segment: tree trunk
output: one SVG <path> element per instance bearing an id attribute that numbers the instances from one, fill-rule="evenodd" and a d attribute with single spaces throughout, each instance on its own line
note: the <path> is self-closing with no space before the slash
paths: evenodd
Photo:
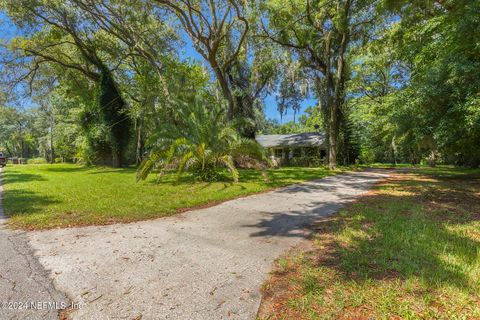
<path id="1" fill-rule="evenodd" d="M 122 166 L 131 133 L 131 121 L 129 116 L 126 112 L 126 106 L 124 101 L 118 90 L 111 73 L 106 67 L 102 72 L 101 82 L 100 86 L 99 107 L 102 113 L 104 124 L 108 126 L 110 130 L 110 135 L 109 148 L 111 153 L 110 157 L 112 160 L 112 166 L 118 168 Z"/>
<path id="2" fill-rule="evenodd" d="M 143 120 L 139 118 L 137 121 L 137 135 L 136 154 L 136 164 L 138 167 L 143 160 L 144 144 L 143 134 L 142 129 L 143 131 Z"/>
<path id="3" fill-rule="evenodd" d="M 235 107 L 235 103 L 233 95 L 228 80 L 216 61 L 213 59 L 209 61 L 211 65 L 221 89 L 224 97 L 228 103 L 227 118 L 230 122 L 234 119 L 235 111 L 234 113 Z"/>
<path id="4" fill-rule="evenodd" d="M 336 169 L 337 163 L 337 157 L 338 135 L 338 116 L 337 118 L 338 113 L 337 111 L 338 107 L 334 101 L 330 101 L 328 108 L 328 129 L 329 145 L 328 143 L 329 151 L 329 168 L 332 170 Z"/>
<path id="5" fill-rule="evenodd" d="M 117 150 L 112 152 L 112 166 L 115 168 L 120 168 L 122 165 L 121 156 L 122 158 L 121 152 L 120 152 Z"/>
<path id="6" fill-rule="evenodd" d="M 392 151 L 393 157 L 394 166 L 398 165 L 397 164 L 397 147 L 395 141 L 395 136 L 393 136 L 392 139 L 392 144 L 391 142 L 392 147 Z"/>
<path id="7" fill-rule="evenodd" d="M 237 131 L 239 132 L 242 137 L 250 139 L 255 139 L 256 130 L 255 123 L 254 125 L 255 119 L 253 109 L 253 102 L 250 96 L 245 94 L 241 95 L 235 97 L 236 102 L 235 106 L 236 106 L 234 117 L 234 119 L 241 119 L 238 123 L 239 127 L 237 127 Z M 242 120 L 246 120 L 242 124 Z"/>
<path id="8" fill-rule="evenodd" d="M 247 119 L 255 122 L 253 109 L 254 98 L 246 93 L 246 90 L 236 83 L 235 79 L 225 71 L 220 68 L 215 60 L 213 59 L 209 60 L 221 89 L 223 96 L 228 101 L 227 118 L 228 121 L 232 121 L 238 119 Z M 244 138 L 255 139 L 256 130 L 255 126 L 251 126 L 247 121 L 247 124 L 240 128 L 237 128 L 238 131 Z M 234 92 L 240 92 L 243 94 L 234 94 Z"/>
<path id="9" fill-rule="evenodd" d="M 434 150 L 431 150 L 428 160 L 429 160 L 429 166 L 432 167 L 436 167 L 436 154 Z"/>
<path id="10" fill-rule="evenodd" d="M 97 83 L 96 102 L 85 114 L 81 122 L 90 146 L 95 154 L 95 161 L 104 165 L 117 167 L 121 167 L 125 159 L 125 155 L 132 133 L 131 120 L 125 103 L 115 83 L 113 75 L 106 66 L 100 65 L 100 78 Z M 100 137 L 95 133 L 97 126 L 102 126 L 105 134 Z"/>
<path id="11" fill-rule="evenodd" d="M 49 137 L 50 139 L 50 163 L 52 164 L 54 163 L 54 159 L 55 155 L 54 153 L 53 138 L 53 132 L 54 128 L 53 121 L 51 121 L 50 129 L 50 133 Z"/>

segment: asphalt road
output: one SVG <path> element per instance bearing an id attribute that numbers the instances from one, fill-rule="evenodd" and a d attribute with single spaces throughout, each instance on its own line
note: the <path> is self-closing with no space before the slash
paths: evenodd
<path id="1" fill-rule="evenodd" d="M 373 183 L 385 178 L 386 174 L 375 172 L 358 172 L 340 175 L 226 202 L 217 206 L 187 212 L 167 218 L 129 224 L 53 230 L 27 233 L 31 244 L 37 252 L 40 261 L 50 272 L 58 289 L 66 293 L 80 307 L 70 314 L 73 319 L 254 319 L 260 302 L 260 288 L 274 261 L 283 252 L 306 237 L 305 227 L 320 217 L 334 213 L 341 207 L 369 189 Z M 6 242 L 10 257 L 20 260 L 23 277 L 30 277 L 28 261 L 11 242 Z M 41 299 L 54 299 L 49 290 L 44 290 L 42 286 L 37 286 L 37 291 L 46 295 Z M 26 235 L 20 234 L 15 240 L 23 244 Z M 5 279 L 5 287 L 12 283 Z M 2 236 L 9 235 L 2 230 Z"/>
<path id="2" fill-rule="evenodd" d="M 34 254 L 33 250 L 29 244 L 27 234 L 24 232 L 13 231 L 8 229 L 3 225 L 6 219 L 1 204 L 1 199 L 3 191 L 1 181 L 2 170 L 0 167 L 0 319 L 17 319 L 21 320 L 26 319 L 58 319 L 58 309 L 70 306 L 70 301 L 66 296 L 54 288 L 52 281 L 49 277 L 47 272 L 38 261 Z"/>

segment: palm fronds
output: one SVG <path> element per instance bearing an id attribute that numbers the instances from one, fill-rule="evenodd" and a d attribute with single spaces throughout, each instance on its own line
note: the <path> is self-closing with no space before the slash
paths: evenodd
<path id="1" fill-rule="evenodd" d="M 160 175 L 167 169 L 176 168 L 179 178 L 185 170 L 189 170 L 200 180 L 216 180 L 219 176 L 217 168 L 221 166 L 226 168 L 229 172 L 233 181 L 238 182 L 239 174 L 235 164 L 236 156 L 245 155 L 262 162 L 266 160 L 265 153 L 261 146 L 256 141 L 241 138 L 232 125 L 225 121 L 222 106 L 206 100 L 198 99 L 193 105 L 182 105 L 178 112 L 181 121 L 163 126 L 149 139 L 150 153 L 140 166 L 137 173 L 137 180 L 144 179 L 156 168 L 160 169 Z"/>

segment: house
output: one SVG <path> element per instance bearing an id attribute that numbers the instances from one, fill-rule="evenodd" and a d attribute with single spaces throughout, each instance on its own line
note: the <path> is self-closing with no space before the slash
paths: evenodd
<path id="1" fill-rule="evenodd" d="M 325 161 L 327 156 L 327 143 L 325 133 L 309 132 L 308 133 L 288 134 L 260 135 L 256 137 L 257 142 L 269 151 L 273 162 L 278 165 L 289 164 L 296 164 L 311 165 L 310 162 L 306 164 L 301 160 L 316 159 L 321 161 Z"/>

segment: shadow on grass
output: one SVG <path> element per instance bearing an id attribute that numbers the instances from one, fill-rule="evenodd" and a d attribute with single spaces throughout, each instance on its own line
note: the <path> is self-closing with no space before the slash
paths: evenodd
<path id="1" fill-rule="evenodd" d="M 334 231 L 338 234 L 349 234 L 349 242 L 347 246 L 342 240 L 332 244 L 333 252 L 319 259 L 319 265 L 335 265 L 346 280 L 363 281 L 398 278 L 403 279 L 418 277 L 432 287 L 448 284 L 461 288 L 468 288 L 471 284 L 469 279 L 462 269 L 461 263 L 473 267 L 477 258 L 479 243 L 469 238 L 458 235 L 449 230 L 446 225 L 420 213 L 410 211 L 422 209 L 413 207 L 407 208 L 406 204 L 411 204 L 409 197 L 402 197 L 394 199 L 387 197 L 381 200 L 389 202 L 389 206 L 397 205 L 400 210 L 375 210 L 365 214 L 366 218 L 362 224 L 350 221 L 341 225 Z M 453 261 L 461 261 L 460 265 Z"/>
<path id="2" fill-rule="evenodd" d="M 95 168 L 95 170 L 90 170 L 92 171 L 87 174 L 106 174 L 110 173 L 127 174 L 132 174 L 136 172 L 136 169 L 134 168 Z M 90 168 L 93 169 L 93 168 L 94 167 Z"/>
<path id="3" fill-rule="evenodd" d="M 228 172 L 225 170 L 219 172 L 219 175 L 215 181 L 206 182 L 200 181 L 194 177 L 192 173 L 188 171 L 179 176 L 175 171 L 171 171 L 162 176 L 157 181 L 157 173 L 152 173 L 152 177 L 147 180 L 147 183 L 151 184 L 160 185 L 164 184 L 171 185 L 188 185 L 199 184 L 200 188 L 205 188 L 209 186 L 214 182 L 218 182 L 231 185 L 235 185 L 231 177 Z M 244 170 L 240 170 L 240 182 L 254 182 L 257 180 L 254 178 L 255 173 L 244 174 Z M 261 177 L 261 173 L 259 171 L 257 176 Z"/>
<path id="4" fill-rule="evenodd" d="M 187 172 L 182 175 L 178 176 L 175 172 L 169 172 L 157 179 L 157 173 L 152 173 L 149 178 L 145 181 L 139 181 L 139 183 L 146 183 L 150 185 L 156 186 L 167 185 L 172 186 L 191 185 L 198 183 L 191 174 Z M 209 184 L 208 182 L 204 184 Z"/>
<path id="5" fill-rule="evenodd" d="M 63 173 L 67 173 L 86 172 L 89 174 L 103 174 L 114 173 L 127 174 L 131 174 L 136 172 L 136 168 L 114 168 L 110 167 L 90 166 L 79 166 L 81 165 L 76 166 L 74 165 L 66 167 L 62 166 L 57 166 L 53 165 L 49 167 L 45 166 L 41 169 L 48 172 Z"/>
<path id="6" fill-rule="evenodd" d="M 457 172 L 450 174 L 444 170 L 439 175 L 435 170 L 426 176 L 405 176 L 399 175 L 378 188 L 382 192 L 363 197 L 359 202 L 353 204 L 336 216 L 320 220 L 314 227 L 314 236 L 319 242 L 310 253 L 312 257 L 312 266 L 321 268 L 328 267 L 335 269 L 343 280 L 358 283 L 382 280 L 417 278 L 432 289 L 447 285 L 471 292 L 478 290 L 478 280 L 473 279 L 468 270 L 478 268 L 480 249 L 479 242 L 466 235 L 470 233 L 461 231 L 476 221 L 480 221 L 480 175 L 476 172 L 464 174 Z M 287 236 L 298 235 L 303 222 L 301 212 L 294 212 L 289 214 L 275 214 L 257 226 L 264 229 L 254 236 L 272 235 L 279 236 Z M 327 209 L 326 203 L 316 203 L 318 211 Z"/>
<path id="7" fill-rule="evenodd" d="M 39 195 L 34 192 L 22 190 L 7 190 L 3 192 L 3 196 L 2 205 L 7 216 L 28 215 L 43 212 L 44 208 L 52 204 L 58 203 L 60 202 L 53 197 L 43 195 Z"/>
<path id="8" fill-rule="evenodd" d="M 333 267 L 344 280 L 359 283 L 379 280 L 417 278 L 431 288 L 441 287 L 445 284 L 472 291 L 477 289 L 465 270 L 474 270 L 480 257 L 479 243 L 461 232 L 455 232 L 453 228 L 459 228 L 474 221 L 480 221 L 480 171 L 443 169 L 430 169 L 415 171 L 415 175 L 399 175 L 378 187 L 382 192 L 371 193 L 345 209 L 341 214 L 326 218 L 328 214 L 334 212 L 344 203 L 349 201 L 348 197 L 340 196 L 340 201 L 314 202 L 300 210 L 285 212 L 273 212 L 257 224 L 245 226 L 261 229 L 251 234 L 252 237 L 310 237 L 305 228 L 311 230 L 319 244 L 311 251 L 313 267 Z M 335 191 L 336 185 L 327 184 L 308 186 L 303 185 L 288 187 L 280 192 L 293 194 L 306 193 L 321 190 Z M 357 188 L 362 184 L 344 175 L 345 185 Z M 314 286 L 312 293 L 319 288 Z"/>
<path id="9" fill-rule="evenodd" d="M 50 166 L 42 166 L 43 171 L 59 173 L 65 173 L 82 172 L 91 170 L 95 168 L 96 167 L 82 166 L 78 165 L 64 166 L 58 166 L 52 165 Z"/>
<path id="10" fill-rule="evenodd" d="M 14 171 L 6 171 L 2 173 L 2 184 L 5 185 L 13 183 L 21 183 L 35 181 L 46 181 L 46 179 L 42 176 L 37 174 L 23 173 L 18 172 Z"/>
<path id="11" fill-rule="evenodd" d="M 43 183 L 48 183 L 47 179 L 43 176 L 38 174 L 20 172 L 8 170 L 2 173 L 2 183 L 5 187 L 2 193 L 2 206 L 7 216 L 36 214 L 35 213 L 41 212 L 49 205 L 60 202 L 59 201 L 50 196 L 40 195 L 32 191 L 17 189 L 10 190 L 9 184 L 17 184 L 28 183 L 36 181 L 40 181 Z"/>

